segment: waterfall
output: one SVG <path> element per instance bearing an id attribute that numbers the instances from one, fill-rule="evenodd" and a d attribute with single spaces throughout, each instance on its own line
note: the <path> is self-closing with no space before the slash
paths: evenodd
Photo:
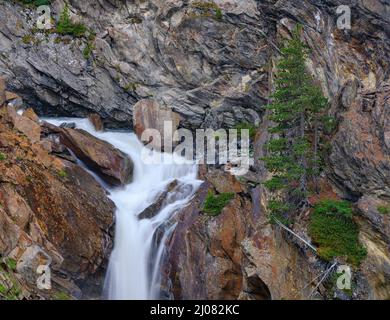
<path id="1" fill-rule="evenodd" d="M 104 286 L 104 298 L 119 300 L 130 299 L 134 300 L 155 299 L 160 298 L 160 268 L 165 246 L 165 241 L 175 227 L 174 223 L 169 223 L 174 214 L 188 204 L 201 183 L 197 178 L 197 167 L 195 163 L 191 163 L 172 154 L 161 154 L 154 152 L 149 153 L 149 157 L 160 157 L 164 160 L 159 164 L 146 164 L 141 155 L 143 145 L 134 133 L 128 132 L 97 132 L 87 119 L 60 118 L 56 119 L 50 118 L 45 120 L 55 125 L 59 125 L 64 122 L 74 122 L 78 128 L 83 129 L 100 139 L 107 141 L 120 150 L 130 156 L 134 163 L 133 182 L 122 188 L 111 188 L 100 181 L 109 192 L 109 196 L 116 205 L 115 234 L 114 246 L 110 259 Z M 162 192 L 176 179 L 177 187 L 169 194 L 164 206 L 151 219 L 139 219 L 138 215 L 155 202 Z"/>

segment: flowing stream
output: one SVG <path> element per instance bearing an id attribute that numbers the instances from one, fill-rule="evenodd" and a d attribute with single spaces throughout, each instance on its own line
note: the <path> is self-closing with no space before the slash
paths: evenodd
<path id="1" fill-rule="evenodd" d="M 176 225 L 168 223 L 177 211 L 187 205 L 202 182 L 197 179 L 197 166 L 175 155 L 150 152 L 148 157 L 152 158 L 159 157 L 164 159 L 160 164 L 146 164 L 141 155 L 143 146 L 134 133 L 128 132 L 97 132 L 87 119 L 61 118 L 48 118 L 42 119 L 57 126 L 65 122 L 74 122 L 78 128 L 83 129 L 95 136 L 110 143 L 117 148 L 130 156 L 134 163 L 133 181 L 123 188 L 111 188 L 98 179 L 109 192 L 109 196 L 117 206 L 116 217 L 114 248 L 111 255 L 104 286 L 104 298 L 119 300 L 128 299 L 160 299 L 160 268 L 165 246 L 165 241 Z M 161 210 L 149 219 L 139 219 L 138 216 L 143 210 L 152 205 L 175 179 L 178 183 L 176 188 L 169 194 Z"/>

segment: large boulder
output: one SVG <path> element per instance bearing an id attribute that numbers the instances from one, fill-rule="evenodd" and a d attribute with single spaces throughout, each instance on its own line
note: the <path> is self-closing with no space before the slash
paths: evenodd
<path id="1" fill-rule="evenodd" d="M 145 99 L 140 101 L 134 105 L 133 112 L 133 121 L 134 129 L 138 137 L 141 139 L 143 134 L 145 130 L 152 129 L 156 130 L 160 133 L 161 141 L 150 141 L 148 140 L 143 142 L 151 142 L 154 148 L 163 148 L 164 134 L 164 126 L 167 126 L 167 129 L 171 131 L 172 136 L 166 138 L 172 139 L 173 134 L 178 127 L 180 122 L 180 118 L 179 114 L 175 113 L 170 109 L 162 106 L 155 101 L 149 99 Z M 144 137 L 148 139 L 150 137 Z"/>
<path id="2" fill-rule="evenodd" d="M 164 191 L 158 194 L 155 201 L 149 206 L 141 212 L 138 216 L 139 219 L 150 219 L 154 217 L 160 212 L 162 208 L 173 202 L 176 199 L 172 196 L 175 194 L 173 193 L 178 191 L 178 182 L 179 181 L 175 180 L 168 185 Z"/>
<path id="3" fill-rule="evenodd" d="M 77 129 L 64 128 L 61 132 L 60 137 L 60 141 L 67 147 L 82 161 L 90 168 L 96 172 L 102 179 L 111 185 L 118 186 L 122 186 L 128 183 L 131 179 L 133 171 L 133 163 L 129 156 L 114 147 L 110 144 L 95 137 L 83 130 Z"/>
<path id="4" fill-rule="evenodd" d="M 15 108 L 11 106 L 7 106 L 7 112 L 5 116 L 11 121 L 15 129 L 27 136 L 31 143 L 35 143 L 40 141 L 41 130 L 41 126 L 39 125 L 37 116 L 35 114 L 31 109 L 22 116 L 17 113 Z"/>
<path id="5" fill-rule="evenodd" d="M 90 114 L 88 117 L 89 120 L 94 127 L 96 131 L 102 131 L 104 130 L 104 126 L 101 118 L 98 114 L 92 113 L 94 114 Z"/>

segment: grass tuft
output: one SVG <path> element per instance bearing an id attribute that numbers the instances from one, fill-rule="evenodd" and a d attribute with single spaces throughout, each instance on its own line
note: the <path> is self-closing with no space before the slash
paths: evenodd
<path id="1" fill-rule="evenodd" d="M 58 175 L 62 178 L 66 178 L 68 175 L 66 171 L 64 170 L 60 170 L 58 173 Z"/>
<path id="2" fill-rule="evenodd" d="M 387 215 L 390 214 L 390 206 L 389 204 L 387 205 L 381 205 L 377 207 L 378 212 L 383 215 Z"/>

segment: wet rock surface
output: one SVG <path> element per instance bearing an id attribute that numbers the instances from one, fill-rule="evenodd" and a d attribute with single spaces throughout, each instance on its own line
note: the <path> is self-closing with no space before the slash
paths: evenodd
<path id="1" fill-rule="evenodd" d="M 166 188 L 166 190 L 159 194 L 157 198 L 152 205 L 151 205 L 141 212 L 138 216 L 139 219 L 150 219 L 152 218 L 160 212 L 160 210 L 168 204 L 173 202 L 174 199 L 172 197 L 179 187 L 177 182 L 179 181 L 175 180 L 169 184 Z"/>
<path id="2" fill-rule="evenodd" d="M 71 150 L 76 156 L 99 175 L 103 180 L 112 185 L 117 186 L 124 186 L 131 181 L 133 170 L 133 163 L 129 156 L 125 154 L 108 143 L 97 138 L 85 131 L 80 129 L 76 129 L 64 128 L 60 134 L 60 139 L 61 143 Z"/>

